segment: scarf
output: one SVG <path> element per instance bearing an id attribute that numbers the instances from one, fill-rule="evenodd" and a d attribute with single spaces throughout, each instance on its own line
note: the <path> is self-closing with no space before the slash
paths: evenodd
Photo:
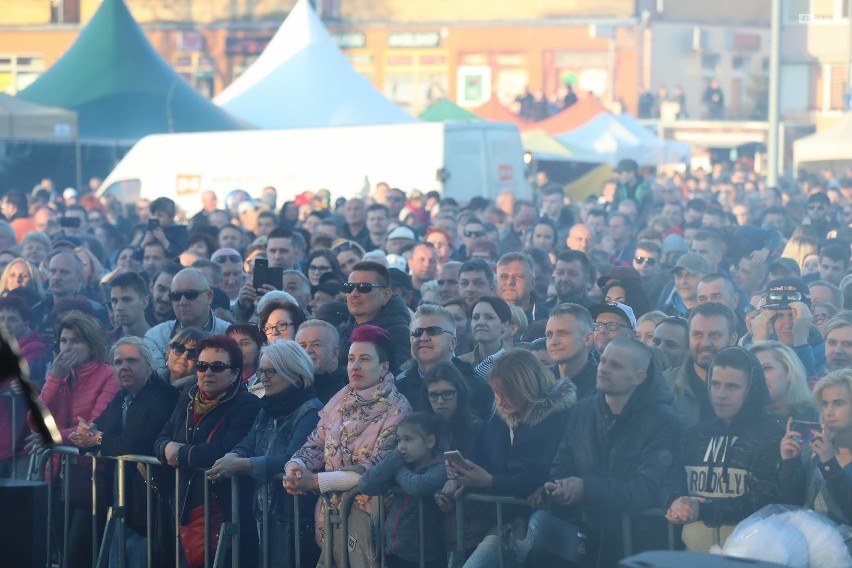
<path id="1" fill-rule="evenodd" d="M 269 415 L 276 418 L 281 418 L 289 416 L 303 404 L 307 401 L 316 396 L 313 387 L 305 389 L 299 389 L 295 387 L 291 387 L 283 392 L 273 396 L 265 396 L 260 399 L 260 406 Z"/>
<path id="2" fill-rule="evenodd" d="M 198 388 L 193 402 L 194 422 L 197 425 L 201 418 L 218 406 L 222 397 L 210 398 L 204 393 L 202 389 Z"/>

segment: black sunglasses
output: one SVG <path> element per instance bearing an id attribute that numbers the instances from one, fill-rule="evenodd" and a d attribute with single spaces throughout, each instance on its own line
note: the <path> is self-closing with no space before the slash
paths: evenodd
<path id="1" fill-rule="evenodd" d="M 453 333 L 438 326 L 429 326 L 424 328 L 414 328 L 410 333 L 411 337 L 417 338 L 421 337 L 424 333 L 431 337 L 439 336 L 443 333 L 453 335 Z"/>
<path id="2" fill-rule="evenodd" d="M 647 257 L 638 256 L 634 258 L 634 260 L 637 264 L 642 265 L 646 263 L 650 266 L 652 266 L 656 263 L 656 259 Z"/>
<path id="3" fill-rule="evenodd" d="M 198 354 L 198 350 L 194 348 L 188 348 L 184 345 L 179 343 L 174 342 L 169 345 L 174 354 L 180 356 L 186 354 L 187 359 L 191 360 L 195 360 Z"/>
<path id="4" fill-rule="evenodd" d="M 217 263 L 222 264 L 226 262 L 240 263 L 244 260 L 238 255 L 230 254 L 224 254 L 214 257 L 213 261 Z"/>
<path id="5" fill-rule="evenodd" d="M 192 301 L 198 298 L 200 294 L 206 292 L 206 290 L 186 290 L 182 291 L 170 291 L 169 296 L 170 301 L 175 302 L 179 302 L 183 296 L 188 300 Z"/>
<path id="6" fill-rule="evenodd" d="M 202 361 L 196 362 L 196 367 L 199 372 L 205 372 L 209 369 L 216 373 L 220 373 L 226 370 L 234 369 L 234 366 L 221 361 L 215 361 L 211 363 Z"/>
<path id="7" fill-rule="evenodd" d="M 485 232 L 483 231 L 466 231 L 465 233 L 464 231 L 464 236 L 468 238 L 479 238 L 485 236 Z"/>
<path id="8" fill-rule="evenodd" d="M 350 294 L 357 289 L 359 293 L 363 293 L 364 294 L 369 293 L 375 288 L 387 288 L 386 286 L 371 284 L 373 283 L 344 283 L 342 287 L 346 294 Z"/>

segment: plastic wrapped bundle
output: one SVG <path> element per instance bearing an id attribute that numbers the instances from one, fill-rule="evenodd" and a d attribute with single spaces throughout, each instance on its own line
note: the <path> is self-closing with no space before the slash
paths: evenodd
<path id="1" fill-rule="evenodd" d="M 852 560 L 843 536 L 839 527 L 826 517 L 811 510 L 803 509 L 796 511 L 792 511 L 780 516 L 787 523 L 795 527 L 800 531 L 807 541 L 809 553 L 809 563 L 811 568 L 852 568 Z M 843 528 L 848 530 L 848 526 Z"/>

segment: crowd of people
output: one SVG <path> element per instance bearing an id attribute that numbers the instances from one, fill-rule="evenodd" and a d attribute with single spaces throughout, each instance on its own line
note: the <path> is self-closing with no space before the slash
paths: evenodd
<path id="1" fill-rule="evenodd" d="M 157 531 L 147 535 L 145 478 L 131 470 L 125 476 L 128 566 L 146 565 L 146 539 L 156 539 L 154 565 L 170 566 L 176 530 L 187 566 L 203 565 L 205 484 L 212 486 L 210 543 L 215 547 L 221 523 L 230 517 L 231 490 L 239 491 L 240 566 L 255 566 L 264 553 L 272 566 L 313 565 L 322 558 L 359 567 L 375 566 L 382 538 L 388 567 L 444 566 L 450 554 L 463 549 L 469 567 L 494 566 L 498 553 L 517 566 L 615 566 L 622 557 L 622 514 L 662 510 L 632 527 L 635 550 L 666 547 L 667 528 L 676 525 L 679 544 L 703 552 L 751 514 L 772 502 L 808 507 L 844 524 L 852 521 L 852 180 L 821 173 L 773 187 L 735 165 L 688 173 L 644 178 L 636 163 L 624 159 L 596 197 L 578 203 L 540 175 L 533 202 L 504 191 L 494 201 L 478 196 L 468 202 L 379 184 L 370 197 L 332 200 L 327 191 L 301 194 L 280 205 L 274 187 L 257 196 L 201 194 L 201 210 L 187 220 L 167 196 L 129 206 L 88 193 L 56 195 L 47 179 L 30 194 L 9 190 L 0 203 L 0 326 L 18 345 L 67 445 L 80 449 L 70 468 L 69 565 L 85 565 L 93 558 L 91 456 L 154 455 L 161 462 L 154 473 Z M 27 454 L 43 448 L 9 386 L 1 402 L 0 475 L 20 475 Z M 463 531 L 457 532 L 455 506 L 468 492 L 518 498 L 528 503 L 503 508 L 504 531 L 498 533 L 494 506 L 465 500 Z M 355 495 L 346 535 L 338 523 L 326 527 L 323 495 Z M 113 462 L 100 462 L 98 508 L 113 504 L 118 482 Z M 383 535 L 373 530 L 380 512 L 386 515 Z M 119 543 L 115 538 L 109 557 L 116 563 Z M 376 496 L 394 495 L 379 508 Z M 298 523 L 291 496 L 298 496 Z"/>

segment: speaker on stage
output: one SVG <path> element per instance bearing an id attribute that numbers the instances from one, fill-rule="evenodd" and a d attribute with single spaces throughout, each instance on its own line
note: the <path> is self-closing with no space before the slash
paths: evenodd
<path id="1" fill-rule="evenodd" d="M 44 568 L 47 558 L 47 483 L 13 479 L 0 479 L 0 553 L 2 557 L 0 564 L 7 566 Z"/>
<path id="2" fill-rule="evenodd" d="M 687 566 L 691 568 L 783 568 L 783 566 L 773 563 L 747 559 L 728 557 L 704 553 L 673 551 L 651 551 L 638 554 L 622 560 L 618 565 L 622 568 L 681 568 Z"/>

